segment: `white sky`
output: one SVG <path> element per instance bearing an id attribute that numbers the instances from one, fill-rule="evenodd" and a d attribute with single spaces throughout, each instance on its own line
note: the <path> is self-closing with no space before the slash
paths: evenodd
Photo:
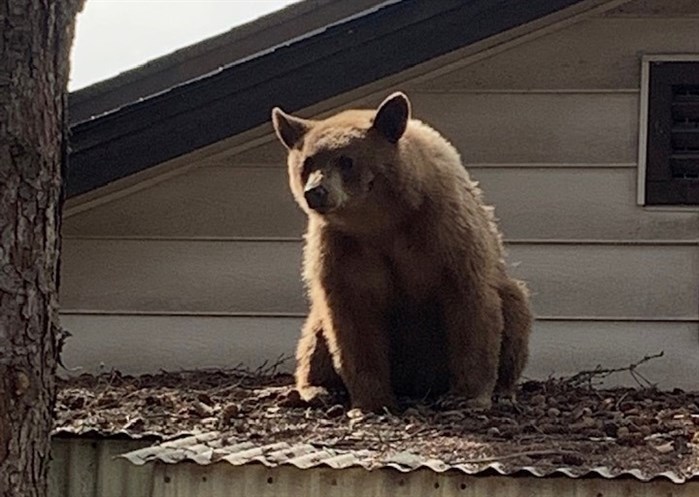
<path id="1" fill-rule="evenodd" d="M 279 9 L 297 0 L 87 0 L 84 10 L 78 15 L 75 40 L 73 45 L 71 75 L 69 90 L 76 90 L 112 76 L 175 50 L 229 30 L 234 27 Z"/>

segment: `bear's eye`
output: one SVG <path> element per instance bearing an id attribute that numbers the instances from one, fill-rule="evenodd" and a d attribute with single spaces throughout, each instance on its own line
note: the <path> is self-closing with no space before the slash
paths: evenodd
<path id="1" fill-rule="evenodd" d="M 347 173 L 351 171 L 354 165 L 353 160 L 350 158 L 345 156 L 341 156 L 338 161 L 338 164 L 343 173 Z"/>

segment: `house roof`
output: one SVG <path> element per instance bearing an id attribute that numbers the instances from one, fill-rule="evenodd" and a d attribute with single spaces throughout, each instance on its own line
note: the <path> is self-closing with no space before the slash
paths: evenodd
<path id="1" fill-rule="evenodd" d="M 126 455 L 135 465 L 156 461 L 172 464 L 191 461 L 204 466 L 222 461 L 237 465 L 260 463 L 269 467 L 294 466 L 302 469 L 327 466 L 337 469 L 353 467 L 397 469 L 406 472 L 424 468 L 437 472 L 456 470 L 468 474 L 488 473 L 578 477 L 595 476 L 610 478 L 630 476 L 643 481 L 661 477 L 677 483 L 699 479 L 699 392 L 661 391 L 651 388 L 602 389 L 594 386 L 609 374 L 602 370 L 584 371 L 571 377 L 525 382 L 518 389 L 516 407 L 499 401 L 487 412 L 474 412 L 464 407 L 462 399 L 448 397 L 429 401 L 400 400 L 402 409 L 393 413 L 367 414 L 348 409 L 346 395 L 337 394 L 323 406 L 309 406 L 293 395 L 291 375 L 271 374 L 276 366 L 262 370 L 212 370 L 186 371 L 131 377 L 112 372 L 95 377 L 87 375 L 59 381 L 54 434 L 66 436 L 123 437 L 170 440 Z"/>
<path id="2" fill-rule="evenodd" d="M 385 0 L 356 0 L 349 2 L 342 0 L 306 0 L 296 3 L 220 34 L 152 60 L 140 66 L 71 93 L 69 97 L 71 122 L 77 123 L 91 118 L 215 71 L 233 61 L 239 60 L 291 39 L 302 35 L 310 30 L 321 28 L 374 6 Z"/>
<path id="3" fill-rule="evenodd" d="M 266 123 L 272 107 L 278 105 L 292 112 L 399 72 L 439 56 L 546 16 L 585 0 L 442 0 L 438 2 L 424 2 L 417 0 L 390 0 L 379 3 L 364 0 L 360 12 L 338 11 L 313 19 L 316 24 L 323 19 L 328 23 L 301 34 L 295 30 L 283 31 L 293 38 L 270 38 L 266 47 L 261 35 L 239 50 L 226 51 L 222 47 L 244 37 L 245 30 L 255 32 L 254 27 L 242 26 L 222 36 L 190 47 L 111 80 L 77 92 L 70 98 L 73 117 L 67 191 L 69 197 L 83 194 L 117 180 Z M 258 30 L 273 34 L 277 26 L 301 25 L 301 14 L 334 2 L 309 0 L 280 13 L 276 20 L 268 18 L 258 26 Z"/>

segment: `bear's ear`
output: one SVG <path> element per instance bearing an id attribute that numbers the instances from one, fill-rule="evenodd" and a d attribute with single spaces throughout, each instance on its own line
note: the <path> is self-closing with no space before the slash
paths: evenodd
<path id="1" fill-rule="evenodd" d="M 386 98 L 379 106 L 373 122 L 373 126 L 392 143 L 397 143 L 406 130 L 407 124 L 410 117 L 410 103 L 408 98 L 403 92 L 395 92 Z"/>
<path id="2" fill-rule="evenodd" d="M 296 117 L 285 113 L 278 106 L 272 109 L 272 120 L 275 131 L 278 137 L 285 147 L 290 150 L 295 147 L 311 127 L 311 121 Z"/>

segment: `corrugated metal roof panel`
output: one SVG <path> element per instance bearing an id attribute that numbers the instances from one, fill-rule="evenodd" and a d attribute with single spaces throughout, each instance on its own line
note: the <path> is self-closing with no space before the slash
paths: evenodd
<path id="1" fill-rule="evenodd" d="M 303 469 L 318 467 L 327 467 L 338 469 L 361 467 L 366 469 L 391 468 L 405 473 L 425 468 L 437 473 L 455 470 L 470 475 L 492 472 L 502 475 L 508 475 L 523 472 L 539 477 L 550 476 L 564 476 L 572 478 L 587 476 L 599 476 L 607 479 L 628 476 L 644 482 L 656 478 L 665 478 L 675 483 L 682 483 L 699 476 L 699 472 L 689 476 L 669 471 L 658 474 L 649 474 L 637 469 L 620 471 L 605 467 L 586 468 L 564 467 L 545 469 L 538 467 L 505 465 L 499 462 L 449 465 L 443 461 L 408 452 L 388 454 L 370 450 L 359 450 L 353 451 L 330 448 L 319 448 L 309 444 L 290 444 L 283 442 L 268 444 L 258 444 L 248 441 L 241 442 L 231 440 L 224 434 L 217 432 L 209 432 L 126 453 L 122 456 L 138 466 L 151 461 L 159 461 L 170 464 L 186 461 L 193 461 L 200 465 L 207 465 L 223 460 L 235 466 L 258 463 L 270 468 L 288 465 Z"/>
<path id="2" fill-rule="evenodd" d="M 93 426 L 87 425 L 69 426 L 71 425 L 52 430 L 51 435 L 54 437 L 78 437 L 87 439 L 90 438 L 102 438 L 114 440 L 118 439 L 127 440 L 146 440 L 159 441 L 165 438 L 162 433 L 154 431 L 144 431 L 140 432 L 125 430 L 98 429 Z M 192 432 L 181 432 L 173 437 L 178 437 L 191 436 Z"/>
<path id="3" fill-rule="evenodd" d="M 678 486 L 665 479 L 642 483 L 635 478 L 617 479 L 591 478 L 553 478 L 486 476 L 472 476 L 456 471 L 437 473 L 425 469 L 403 473 L 385 468 L 369 471 L 356 467 L 337 470 L 319 465 L 310 470 L 301 470 L 289 464 L 271 468 L 258 464 L 237 466 L 221 463 L 202 466 L 190 463 L 173 465 L 158 465 L 155 478 L 154 497 L 180 497 L 184 496 L 215 497 L 352 497 L 360 496 L 387 497 L 399 496 L 404 497 L 521 497 L 525 496 L 548 497 L 655 497 L 696 497 L 699 493 L 699 482 L 695 481 Z"/>
<path id="4" fill-rule="evenodd" d="M 400 453 L 386 459 L 378 470 L 368 471 L 360 464 L 364 459 L 355 453 L 305 447 L 303 443 L 272 449 L 273 444 L 258 447 L 252 442 L 232 443 L 221 437 L 210 438 L 210 433 L 169 443 L 170 457 L 180 464 L 159 463 L 134 466 L 126 460 L 113 457 L 126 452 L 139 455 L 140 460 L 158 461 L 163 448 L 144 447 L 145 441 L 139 441 L 72 438 L 54 439 L 50 484 L 50 497 L 279 497 L 305 497 L 404 496 L 481 497 L 495 495 L 499 497 L 516 497 L 535 495 L 539 497 L 600 497 L 655 497 L 660 495 L 671 497 L 694 497 L 699 495 L 699 479 L 678 486 L 665 478 L 643 483 L 635 478 L 538 478 L 528 475 L 513 477 L 471 475 L 455 470 L 438 471 L 443 467 L 435 461 L 429 463 L 412 454 Z M 248 461 L 236 466 L 220 462 L 221 454 L 238 455 L 253 448 L 262 449 L 255 452 L 267 465 Z M 207 451 L 201 447 L 208 444 L 215 447 L 211 459 L 203 464 L 188 462 L 185 453 L 205 461 Z M 304 464 L 298 458 L 313 466 L 311 471 L 296 466 Z"/>

